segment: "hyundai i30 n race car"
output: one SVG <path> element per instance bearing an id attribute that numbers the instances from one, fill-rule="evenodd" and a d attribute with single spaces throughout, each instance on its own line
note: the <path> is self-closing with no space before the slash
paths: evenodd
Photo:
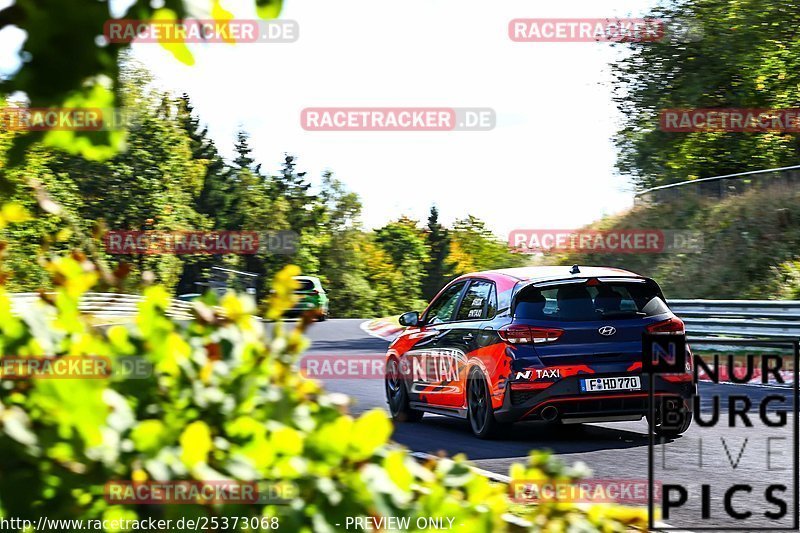
<path id="1" fill-rule="evenodd" d="M 618 268 L 574 267 L 518 268 L 474 273 L 458 277 L 442 289 L 421 315 L 412 311 L 401 316 L 400 323 L 406 327 L 387 351 L 385 388 L 391 415 L 397 421 L 417 421 L 427 412 L 467 419 L 475 436 L 486 438 L 496 433 L 499 428 L 523 419 L 565 423 L 638 420 L 649 415 L 648 392 L 649 380 L 642 373 L 642 341 L 644 332 L 685 336 L 684 323 L 671 312 L 656 281 Z M 684 373 L 656 375 L 654 379 L 654 432 L 673 437 L 686 431 L 692 420 L 691 399 L 696 390 L 689 356 Z M 665 412 L 680 412 L 679 421 L 668 424 L 661 421 L 663 405 Z"/>

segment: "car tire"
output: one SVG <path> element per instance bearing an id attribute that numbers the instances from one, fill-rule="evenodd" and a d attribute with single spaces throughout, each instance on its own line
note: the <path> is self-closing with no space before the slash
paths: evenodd
<path id="1" fill-rule="evenodd" d="M 509 425 L 498 423 L 494 416 L 488 382 L 480 368 L 475 368 L 470 372 L 467 384 L 467 416 L 470 428 L 475 436 L 481 439 L 490 439 L 500 436 Z"/>
<path id="2" fill-rule="evenodd" d="M 391 418 L 396 422 L 418 422 L 423 418 L 424 412 L 413 409 L 409 406 L 409 398 L 405 383 L 400 372 L 397 359 L 391 358 L 387 364 L 385 379 L 385 391 L 390 412 Z"/>
<path id="3" fill-rule="evenodd" d="M 667 438 L 675 438 L 686 432 L 690 427 L 693 420 L 693 412 L 685 410 L 682 413 L 682 418 L 681 423 L 674 426 L 664 426 L 660 419 L 660 415 L 656 414 L 656 420 L 652 422 L 653 431 L 656 435 Z M 647 417 L 648 423 L 650 423 L 650 417 L 648 414 Z"/>

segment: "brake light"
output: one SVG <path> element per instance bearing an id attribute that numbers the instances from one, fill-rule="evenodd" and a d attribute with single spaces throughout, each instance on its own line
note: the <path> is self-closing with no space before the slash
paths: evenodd
<path id="1" fill-rule="evenodd" d="M 664 321 L 647 326 L 646 329 L 649 333 L 660 333 L 681 334 L 685 334 L 685 326 L 683 321 L 676 317 L 674 317 Z"/>
<path id="2" fill-rule="evenodd" d="M 694 380 L 693 363 L 693 354 L 687 345 L 687 354 L 684 373 L 670 374 L 661 374 L 660 377 L 666 381 L 675 383 L 678 382 L 691 382 Z"/>
<path id="3" fill-rule="evenodd" d="M 683 321 L 676 317 L 647 326 L 646 330 L 650 333 L 685 334 L 685 326 Z M 692 353 L 687 349 L 686 365 L 683 373 L 671 374 L 662 374 L 660 377 L 666 381 L 675 383 L 678 382 L 689 382 L 693 381 Z"/>
<path id="4" fill-rule="evenodd" d="M 512 324 L 499 329 L 498 332 L 502 340 L 510 344 L 518 344 L 541 343 L 554 342 L 563 334 L 563 330 L 555 328 L 544 328 L 534 327 L 516 324 Z"/>

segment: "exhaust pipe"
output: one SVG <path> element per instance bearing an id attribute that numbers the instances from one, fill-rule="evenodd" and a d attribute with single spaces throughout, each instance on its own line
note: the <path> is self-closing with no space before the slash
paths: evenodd
<path id="1" fill-rule="evenodd" d="M 544 420 L 548 422 L 553 422 L 557 420 L 559 416 L 559 413 L 556 407 L 552 406 L 547 406 L 542 410 L 541 415 Z"/>

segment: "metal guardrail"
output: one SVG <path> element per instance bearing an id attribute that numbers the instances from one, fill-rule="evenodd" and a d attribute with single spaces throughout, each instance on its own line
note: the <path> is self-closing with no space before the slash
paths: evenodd
<path id="1" fill-rule="evenodd" d="M 702 336 L 751 337 L 767 337 L 793 339 L 800 339 L 800 301 L 742 300 L 669 300 L 668 304 L 675 314 L 684 320 L 688 334 Z"/>
<path id="2" fill-rule="evenodd" d="M 654 187 L 635 193 L 634 204 L 656 204 L 680 200 L 692 195 L 700 197 L 720 199 L 730 196 L 734 196 L 755 188 L 767 187 L 778 188 L 782 187 L 796 189 L 800 184 L 800 165 L 796 165 L 769 169 L 757 170 L 691 180 Z"/>
<path id="3" fill-rule="evenodd" d="M 83 294 L 79 304 L 79 310 L 83 313 L 103 318 L 122 317 L 130 317 L 137 313 L 139 304 L 145 299 L 139 295 L 108 293 L 90 293 Z M 39 293 L 16 293 L 10 295 L 12 303 L 12 312 L 18 315 L 28 310 L 38 310 L 35 304 L 41 300 Z M 184 320 L 189 320 L 193 318 L 191 313 L 192 307 L 191 303 L 172 300 L 166 312 L 168 317 Z"/>
<path id="4" fill-rule="evenodd" d="M 674 299 L 668 301 L 669 306 L 686 324 L 687 334 L 706 337 L 713 336 L 800 339 L 800 301 L 746 300 L 714 300 Z M 86 293 L 80 301 L 79 311 L 98 317 L 127 317 L 135 315 L 144 297 L 137 295 L 107 293 Z M 40 293 L 17 293 L 11 295 L 13 310 L 15 314 L 33 309 L 34 303 L 40 300 Z M 192 303 L 172 300 L 166 314 L 171 317 L 184 320 L 192 319 Z"/>

